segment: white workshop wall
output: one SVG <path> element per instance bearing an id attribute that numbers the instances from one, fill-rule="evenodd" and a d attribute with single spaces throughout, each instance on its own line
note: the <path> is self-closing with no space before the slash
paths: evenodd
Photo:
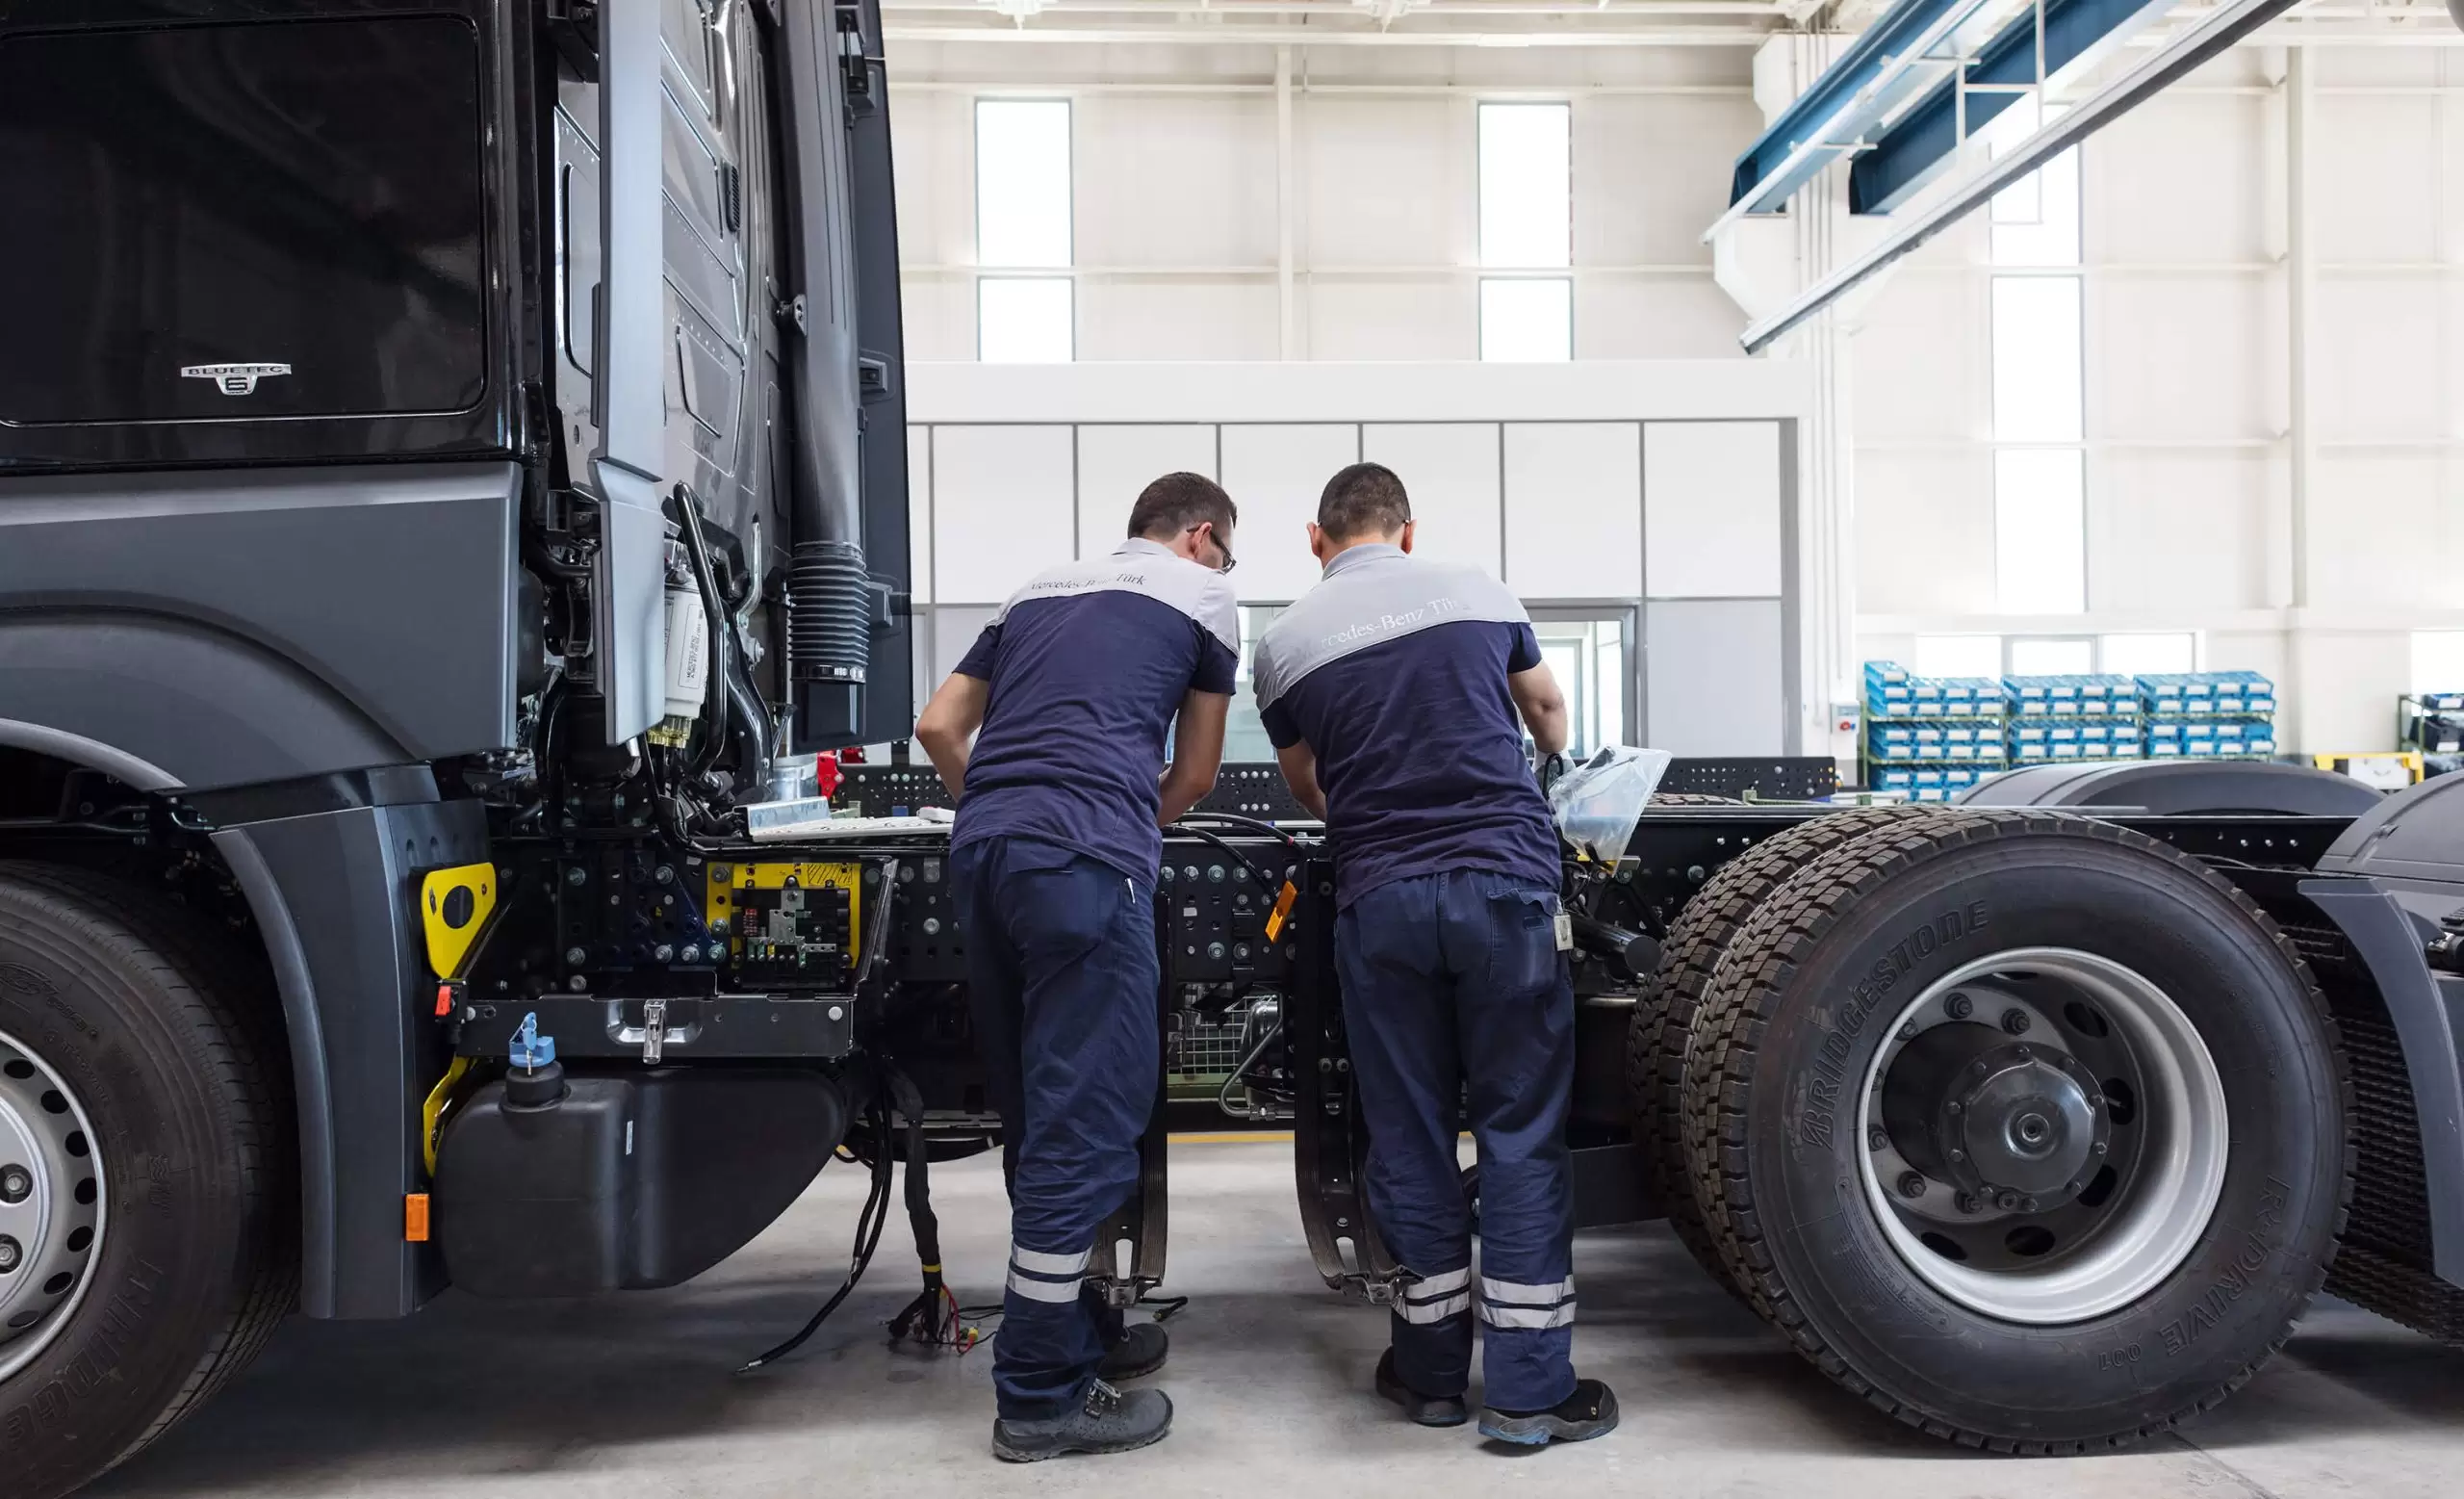
<path id="1" fill-rule="evenodd" d="M 1290 337 L 1277 272 L 1281 242 L 1273 48 L 893 40 L 888 49 L 908 352 L 921 362 L 975 357 L 974 99 L 987 95 L 1071 100 L 1076 353 L 1079 360 L 1466 360 L 1478 357 L 1476 109 L 1481 97 L 1567 99 L 1572 106 L 1575 352 L 1578 359 L 1736 358 L 1743 316 L 1713 283 L 1701 231 L 1720 210 L 1733 159 L 1758 131 L 1748 47 L 1702 46 L 1554 50 L 1544 56 L 1455 47 L 1292 48 Z"/>
<path id="2" fill-rule="evenodd" d="M 1362 365 L 910 366 L 908 410 L 923 462 L 910 478 L 933 545 L 917 547 L 924 657 L 944 672 L 997 602 L 1051 561 L 1101 554 L 1116 546 L 1139 489 L 1173 468 L 1218 475 L 1242 508 L 1232 581 L 1245 605 L 1286 604 L 1317 581 L 1304 531 L 1327 478 L 1363 455 L 1395 468 L 1413 494 L 1421 554 L 1499 570 L 1531 607 L 1630 619 L 1643 633 L 1628 698 L 1648 736 L 1707 756 L 1789 753 L 1801 643 L 1792 638 L 1797 578 L 1790 478 L 1808 383 L 1802 367 L 1778 362 L 1671 362 L 1587 366 Z M 1669 635 L 1669 656 L 1655 660 L 1654 628 Z"/>
<path id="3" fill-rule="evenodd" d="M 2297 424 L 2292 340 L 2288 96 L 2281 55 L 2236 49 L 2095 136 L 2083 147 L 2088 562 L 2088 613 L 2013 619 L 1995 611 L 1986 228 L 1978 220 L 1955 227 L 1897 271 L 1864 309 L 1852 340 L 1860 656 L 1906 653 L 1918 633 L 2082 634 L 2143 630 L 2199 632 L 2203 667 L 2260 669 L 2280 683 L 2280 744 L 2302 752 L 2389 747 L 2413 629 L 2464 627 L 2464 47 L 2307 47 L 2310 273 L 2316 279 L 2307 433 Z M 2295 474 L 2306 447 L 2309 485 L 2297 509 Z"/>

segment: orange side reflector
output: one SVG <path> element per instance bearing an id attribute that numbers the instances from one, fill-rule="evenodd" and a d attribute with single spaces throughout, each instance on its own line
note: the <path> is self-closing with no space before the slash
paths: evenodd
<path id="1" fill-rule="evenodd" d="M 404 1234 L 406 1243 L 427 1243 L 430 1235 L 430 1197 L 425 1194 L 411 1194 L 405 1198 Z"/>
<path id="2" fill-rule="evenodd" d="M 1295 883 L 1287 878 L 1281 889 L 1265 927 L 1266 938 L 1270 942 L 1278 941 L 1282 930 L 1289 918 L 1298 893 Z"/>

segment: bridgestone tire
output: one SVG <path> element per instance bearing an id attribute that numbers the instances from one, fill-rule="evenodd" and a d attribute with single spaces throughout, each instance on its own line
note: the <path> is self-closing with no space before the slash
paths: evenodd
<path id="1" fill-rule="evenodd" d="M 1809 861 L 1908 813 L 1895 805 L 1822 814 L 1781 832 L 1722 866 L 1673 919 L 1662 943 L 1657 969 L 1636 1002 L 1628 1036 L 1627 1087 L 1648 1188 L 1663 1208 L 1675 1234 L 1712 1278 L 1733 1293 L 1742 1294 L 1713 1244 L 1686 1164 L 1681 1096 L 1689 1034 L 1697 1009 L 1730 942 L 1771 891 Z"/>
<path id="2" fill-rule="evenodd" d="M 2023 1454 L 2065 1454 L 2117 1447 L 2163 1431 L 2222 1400 L 2279 1347 L 2325 1275 L 2350 1197 L 2349 1088 L 2327 1008 L 2290 943 L 2246 895 L 2195 862 L 2137 833 L 2059 814 L 1929 811 L 1832 850 L 1784 882 L 1734 939 L 1697 1017 L 1683 1093 L 1689 1163 L 1720 1254 L 1765 1316 L 1830 1378 L 1903 1422 L 1964 1444 Z M 1831 1073 L 1861 1080 L 1906 1004 L 1972 960 L 2025 947 L 2063 947 L 2126 966 L 2161 988 L 2195 1030 L 2220 1079 L 2229 1129 L 2217 1205 L 2184 1257 L 2149 1290 L 2103 1315 L 2053 1327 L 1991 1319 L 1938 1292 L 1891 1246 L 1863 1189 L 1858 1083 L 1835 1086 Z"/>
<path id="3" fill-rule="evenodd" d="M 73 1089 L 96 1134 L 106 1211 L 87 1291 L 36 1359 L 0 1385 L 0 1468 L 10 1499 L 55 1499 L 139 1452 L 222 1386 L 254 1357 L 297 1298 L 298 1271 L 295 1140 L 288 1064 L 270 981 L 255 955 L 190 912 L 139 889 L 72 869 L 0 863 L 0 1032 L 19 1038 Z"/>

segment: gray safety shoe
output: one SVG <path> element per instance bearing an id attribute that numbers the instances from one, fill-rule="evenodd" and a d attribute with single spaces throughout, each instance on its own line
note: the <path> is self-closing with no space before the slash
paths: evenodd
<path id="1" fill-rule="evenodd" d="M 1570 1397 L 1553 1408 L 1533 1411 L 1515 1411 L 1490 1408 L 1483 1410 L 1477 1427 L 1482 1437 L 1516 1445 L 1540 1446 L 1553 1441 L 1583 1441 L 1604 1434 L 1618 1426 L 1619 1412 L 1613 1392 L 1600 1380 L 1579 1380 Z"/>
<path id="2" fill-rule="evenodd" d="M 1170 1399 L 1160 1391 L 1150 1389 L 1123 1392 L 1097 1379 L 1080 1408 L 1056 1417 L 1031 1421 L 995 1420 L 992 1441 L 993 1455 L 1002 1460 L 1015 1462 L 1036 1461 L 1070 1454 L 1105 1454 L 1130 1451 L 1155 1443 L 1169 1433 L 1173 1409 Z"/>
<path id="3" fill-rule="evenodd" d="M 1118 1383 L 1149 1375 L 1160 1369 L 1167 1360 L 1169 1340 L 1167 1331 L 1159 1323 L 1146 1322 L 1126 1324 L 1121 1337 L 1108 1348 L 1099 1364 L 1097 1374 L 1104 1381 Z"/>
<path id="4" fill-rule="evenodd" d="M 1419 1425 L 1443 1428 L 1460 1426 L 1469 1418 L 1466 1404 L 1460 1396 L 1437 1396 L 1421 1394 L 1404 1383 L 1395 1371 L 1393 1351 L 1390 1347 L 1383 1355 L 1375 1369 L 1374 1382 L 1376 1393 L 1401 1407 L 1408 1419 Z"/>

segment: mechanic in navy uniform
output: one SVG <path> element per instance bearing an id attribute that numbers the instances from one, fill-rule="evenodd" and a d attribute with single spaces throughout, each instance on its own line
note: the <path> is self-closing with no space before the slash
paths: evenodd
<path id="1" fill-rule="evenodd" d="M 1409 1276 L 1374 1385 L 1424 1426 L 1464 1423 L 1476 1317 L 1483 1325 L 1484 1436 L 1528 1446 L 1600 1436 L 1618 1422 L 1613 1393 L 1572 1367 L 1571 1182 L 1565 1132 L 1575 1067 L 1575 1009 L 1559 906 L 1560 844 L 1523 746 L 1525 729 L 1544 756 L 1565 748 L 1568 712 L 1522 605 L 1501 582 L 1473 567 L 1421 562 L 1410 556 L 1415 530 L 1404 487 L 1389 469 L 1363 462 L 1328 481 L 1308 536 L 1324 575 L 1258 639 L 1253 672 L 1262 718 L 1295 795 L 1326 821 L 1336 863 L 1336 952 L 1359 1102 L 1371 1135 L 1365 1183 L 1374 1223 Z M 1478 1155 L 1481 1258 L 1476 1277 L 1455 1145 L 1466 1106 Z"/>
<path id="2" fill-rule="evenodd" d="M 1173 1406 L 1160 1390 L 1118 1391 L 1113 1383 L 1152 1372 L 1164 1362 L 1168 1338 L 1155 1323 L 1129 1324 L 1087 1283 L 1100 1227 L 1133 1190 L 1161 1072 L 1154 906 L 1163 825 L 1172 823 L 1214 787 L 1240 648 L 1237 607 L 1228 580 L 1236 506 L 1212 479 L 1178 472 L 1150 483 L 1133 506 L 1126 541 L 1110 556 L 1048 569 L 1012 595 L 920 715 L 915 735 L 958 800 L 951 848 L 953 892 L 967 945 L 974 1021 L 1003 1128 L 1014 1224 L 1004 1319 L 995 1345 L 995 1455 L 1009 1461 L 1141 1447 L 1168 1434 Z"/>

